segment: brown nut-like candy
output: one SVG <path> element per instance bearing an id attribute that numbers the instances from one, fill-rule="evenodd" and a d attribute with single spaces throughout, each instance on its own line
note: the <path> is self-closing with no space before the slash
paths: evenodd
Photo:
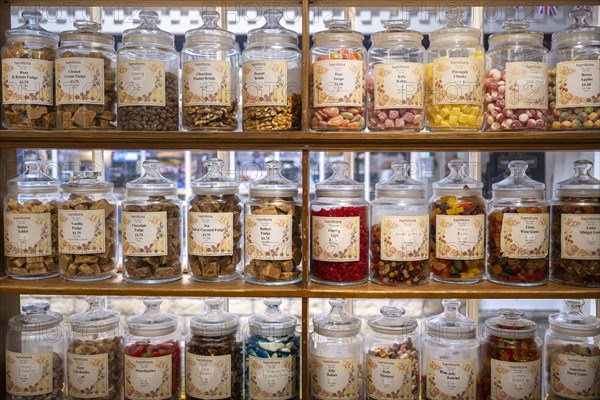
<path id="1" fill-rule="evenodd" d="M 243 108 L 243 130 L 299 130 L 301 127 L 301 115 L 302 107 L 301 96 L 298 94 L 294 94 L 287 97 L 287 105 L 283 106 L 249 106 Z"/>
<path id="2" fill-rule="evenodd" d="M 221 130 L 234 130 L 238 128 L 237 111 L 237 100 L 231 100 L 229 105 L 222 106 L 218 105 L 192 106 L 185 106 L 183 109 L 183 127 L 188 130 L 200 130 L 206 128 Z"/>

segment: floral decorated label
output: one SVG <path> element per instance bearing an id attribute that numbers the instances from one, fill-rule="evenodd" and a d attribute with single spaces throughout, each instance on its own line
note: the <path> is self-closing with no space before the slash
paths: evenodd
<path id="1" fill-rule="evenodd" d="M 67 353 L 67 360 L 68 392 L 71 397 L 88 398 L 96 398 L 108 396 L 109 391 L 108 368 L 108 353 L 93 355 L 79 355 L 72 353 Z"/>
<path id="2" fill-rule="evenodd" d="M 548 106 L 548 99 L 547 88 L 548 80 L 547 63 L 543 62 L 507 62 L 505 67 L 506 91 L 505 95 L 506 107 L 512 109 L 519 108 L 540 109 L 547 110 Z"/>
<path id="3" fill-rule="evenodd" d="M 123 225 L 122 240 L 122 251 L 124 255 L 131 256 L 141 256 L 145 255 L 160 256 L 167 255 L 167 236 L 166 232 L 167 226 L 167 212 L 164 211 L 160 212 L 122 212 Z"/>
<path id="4" fill-rule="evenodd" d="M 332 217 L 312 216 L 312 256 L 315 260 L 331 262 L 348 262 L 359 261 L 360 257 L 360 237 L 359 233 L 360 223 L 360 217 Z"/>
<path id="5" fill-rule="evenodd" d="M 501 249 L 502 257 L 525 259 L 532 259 L 547 258 L 549 249 L 549 213 L 543 213 L 524 214 L 519 213 L 504 213 L 503 217 L 501 233 Z"/>
<path id="6" fill-rule="evenodd" d="M 391 261 L 412 261 L 427 260 L 429 257 L 429 216 L 425 215 L 416 215 L 414 216 L 386 216 L 382 218 L 381 225 L 381 252 L 380 256 L 382 260 Z"/>
<path id="7" fill-rule="evenodd" d="M 537 400 L 541 400 L 541 360 L 526 362 L 507 362 L 494 359 L 491 359 L 491 400 L 518 400 L 522 399 Z"/>
<path id="8" fill-rule="evenodd" d="M 593 260 L 600 260 L 600 214 L 561 214 L 561 258 L 566 259 Z"/>
<path id="9" fill-rule="evenodd" d="M 198 355 L 186 352 L 186 394 L 192 397 L 210 400 L 225 399 L 231 397 L 231 355 L 207 356 Z"/>
<path id="10" fill-rule="evenodd" d="M 484 258 L 484 214 L 477 215 L 436 215 L 436 258 L 452 260 L 472 260 Z"/>
<path id="11" fill-rule="evenodd" d="M 233 255 L 233 212 L 221 213 L 210 213 L 188 212 L 188 218 L 189 222 L 188 227 L 188 253 L 193 255 L 202 256 L 218 256 Z"/>
<path id="12" fill-rule="evenodd" d="M 600 398 L 600 357 L 585 357 L 568 354 L 551 354 L 550 389 L 551 393 L 555 395 L 570 399 L 583 400 L 590 400 Z"/>
<path id="13" fill-rule="evenodd" d="M 35 59 L 19 59 L 10 58 L 2 60 L 2 104 L 11 104 L 44 105 L 52 106 L 54 99 L 54 75 L 53 73 L 54 63 L 50 61 Z"/>
<path id="14" fill-rule="evenodd" d="M 364 106 L 364 68 L 363 61 L 355 60 L 322 60 L 314 62 L 314 80 L 313 84 L 314 96 L 314 107 Z"/>
<path id="15" fill-rule="evenodd" d="M 556 104 L 557 108 L 581 107 L 600 107 L 600 88 L 598 84 L 600 81 L 600 60 L 584 60 L 578 61 L 558 62 L 556 68 L 556 82 L 557 90 L 556 92 L 557 100 Z"/>
<path id="16" fill-rule="evenodd" d="M 53 352 L 31 353 L 22 353 L 6 351 L 6 389 L 9 394 L 16 396 L 33 396 L 51 393 L 53 389 Z"/>
<path id="17" fill-rule="evenodd" d="M 396 62 L 392 63 L 377 64 L 374 66 L 375 84 L 374 92 L 375 110 L 388 109 L 402 109 L 406 108 L 423 109 L 423 80 L 424 68 L 423 64 L 407 62 Z"/>
<path id="18" fill-rule="evenodd" d="M 172 356 L 171 354 L 159 357 L 132 357 L 125 354 L 125 397 L 132 400 L 162 400 L 172 397 Z"/>
<path id="19" fill-rule="evenodd" d="M 427 398 L 431 400 L 449 400 L 453 399 L 472 400 L 476 399 L 476 359 L 464 360 L 445 360 L 429 357 L 427 358 L 427 369 L 426 388 Z"/>
<path id="20" fill-rule="evenodd" d="M 412 400 L 413 396 L 411 388 L 412 384 L 412 373 L 411 360 L 407 359 L 386 359 L 370 355 L 367 358 L 366 370 L 367 378 L 366 383 L 367 397 L 379 400 L 386 400 L 390 399 L 403 400 Z"/>
<path id="21" fill-rule="evenodd" d="M 235 88 L 231 88 L 231 80 L 230 65 L 227 61 L 207 60 L 200 60 L 198 61 L 187 61 L 183 63 L 183 106 L 189 106 L 212 105 L 229 105 L 232 92 L 235 96 Z"/>
<path id="22" fill-rule="evenodd" d="M 138 60 L 140 61 L 120 61 L 118 68 L 118 106 L 160 106 L 164 107 L 166 105 L 165 68 L 165 63 L 162 61 Z"/>
<path id="23" fill-rule="evenodd" d="M 249 372 L 248 382 L 249 398 L 253 400 L 281 400 L 293 398 L 295 395 L 295 388 L 296 370 L 294 357 L 274 358 L 261 358 L 250 355 L 248 368 Z"/>
<path id="24" fill-rule="evenodd" d="M 245 247 L 247 259 L 268 260 L 288 260 L 292 258 L 292 215 L 246 215 L 246 222 L 245 237 L 246 235 Z"/>
<path id="25" fill-rule="evenodd" d="M 287 75 L 288 69 L 286 60 L 256 60 L 244 62 L 242 69 L 243 82 L 242 87 L 243 106 L 283 106 L 287 105 L 287 89 L 288 79 Z"/>
<path id="26" fill-rule="evenodd" d="M 459 105 L 468 104 L 472 104 L 477 105 L 481 104 L 483 97 L 483 85 L 484 63 L 482 57 L 462 58 L 439 58 L 433 61 L 433 105 L 455 104 Z"/>
<path id="27" fill-rule="evenodd" d="M 48 256 L 52 254 L 51 221 L 51 213 L 34 213 L 26 214 L 7 212 L 4 217 L 4 238 L 5 256 L 18 257 Z"/>
<path id="28" fill-rule="evenodd" d="M 96 254 L 105 252 L 105 210 L 79 210 L 75 211 L 63 210 L 59 210 L 59 223 L 58 227 L 59 243 L 59 252 L 67 254 Z"/>
<path id="29" fill-rule="evenodd" d="M 329 358 L 312 355 L 311 360 L 310 372 L 311 376 L 311 395 L 318 399 L 327 400 L 334 400 L 355 399 L 359 398 L 359 370 L 358 361 L 355 357 L 341 358 Z"/>
<path id="30" fill-rule="evenodd" d="M 70 57 L 66 58 L 57 59 L 55 63 L 56 78 L 56 104 L 100 104 L 104 105 L 104 61 L 98 58 Z"/>

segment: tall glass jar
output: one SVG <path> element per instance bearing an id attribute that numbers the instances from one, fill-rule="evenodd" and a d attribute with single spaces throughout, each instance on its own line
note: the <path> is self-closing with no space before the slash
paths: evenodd
<path id="1" fill-rule="evenodd" d="M 551 256 L 550 279 L 557 283 L 577 286 L 600 287 L 600 238 L 598 234 L 600 230 L 600 181 L 590 175 L 594 165 L 590 160 L 579 160 L 574 162 L 575 176 L 555 184 L 554 198 L 551 203 L 551 243 L 550 250 Z"/>
<path id="2" fill-rule="evenodd" d="M 6 399 L 11 400 L 61 399 L 64 386 L 64 378 L 65 364 L 64 360 L 65 344 L 65 335 L 61 323 L 63 319 L 62 314 L 51 311 L 49 303 L 33 303 L 22 306 L 23 313 L 12 317 L 8 323 L 8 330 L 6 338 Z"/>
<path id="3" fill-rule="evenodd" d="M 550 219 L 548 203 L 545 199 L 545 185 L 530 178 L 525 174 L 528 167 L 527 161 L 511 161 L 508 165 L 511 174 L 502 181 L 492 185 L 492 199 L 488 205 L 488 229 L 487 248 L 488 256 L 486 268 L 486 274 L 489 281 L 502 284 L 521 286 L 533 286 L 547 283 L 549 274 L 549 234 Z"/>
<path id="4" fill-rule="evenodd" d="M 566 30 L 554 33 L 552 37 L 552 49 L 549 62 L 549 83 L 548 90 L 550 115 L 548 121 L 548 128 L 554 130 L 600 129 L 600 90 L 597 83 L 600 53 L 600 27 L 590 26 L 585 19 L 591 16 L 591 10 L 580 8 L 571 11 L 570 15 L 573 19 L 573 23 Z"/>
<path id="5" fill-rule="evenodd" d="M 300 377 L 300 338 L 296 333 L 296 318 L 280 311 L 281 299 L 275 298 L 269 298 L 264 300 L 267 309 L 262 313 L 253 315 L 249 319 L 249 331 L 245 338 L 245 400 L 255 400 L 269 398 L 276 398 L 282 400 L 297 400 L 301 397 L 299 393 Z"/>
<path id="6" fill-rule="evenodd" d="M 113 36 L 100 32 L 101 25 L 95 21 L 78 20 L 74 22 L 75 30 L 62 32 L 60 36 L 61 44 L 56 56 L 55 68 L 57 117 L 56 121 L 58 129 L 73 129 L 114 128 L 116 124 L 116 116 L 117 94 L 116 90 L 117 56 L 114 48 L 115 42 Z"/>
<path id="7" fill-rule="evenodd" d="M 294 284 L 301 281 L 302 242 L 301 233 L 302 215 L 301 206 L 297 199 L 298 185 L 282 176 L 283 164 L 279 161 L 267 161 L 266 166 L 266 175 L 251 185 L 249 198 L 245 206 L 245 280 L 254 284 L 276 285 Z"/>
<path id="8" fill-rule="evenodd" d="M 366 86 L 365 82 L 366 66 L 366 50 L 363 45 L 364 35 L 351 29 L 351 23 L 347 20 L 329 20 L 324 22 L 328 30 L 316 33 L 313 37 L 314 44 L 311 50 L 311 65 L 310 69 L 311 93 L 311 130 L 342 130 L 361 131 L 365 129 Z"/>
<path id="9" fill-rule="evenodd" d="M 182 67 L 183 110 L 182 127 L 187 130 L 223 130 L 227 131 L 236 130 L 238 126 L 237 118 L 239 95 L 238 83 L 239 63 L 239 53 L 235 46 L 235 34 L 219 28 L 217 23 L 220 17 L 219 13 L 215 11 L 203 11 L 201 14 L 204 21 L 203 25 L 196 29 L 190 30 L 185 33 L 186 41 L 181 55 Z"/>
<path id="10" fill-rule="evenodd" d="M 177 131 L 179 127 L 179 73 L 180 59 L 174 44 L 174 35 L 158 28 L 158 14 L 154 11 L 140 11 L 139 16 L 142 22 L 138 27 L 123 31 L 123 45 L 118 52 L 118 126 L 120 130 L 131 131 Z"/>
<path id="11" fill-rule="evenodd" d="M 371 205 L 371 229 L 370 244 L 371 280 L 376 283 L 393 286 L 414 285 L 423 285 L 428 283 L 430 278 L 429 253 L 430 240 L 428 206 L 426 199 L 425 185 L 409 177 L 411 164 L 406 162 L 392 162 L 393 176 L 376 184 L 375 191 L 375 198 Z"/>
<path id="12" fill-rule="evenodd" d="M 453 160 L 448 163 L 450 174 L 445 178 L 433 184 L 433 196 L 430 201 L 430 222 L 431 244 L 430 261 L 434 280 L 449 283 L 476 283 L 482 278 L 485 262 L 485 201 L 482 196 L 482 183 L 467 176 L 465 170 L 468 164 L 461 160 Z"/>
<path id="13" fill-rule="evenodd" d="M 242 205 L 239 195 L 239 183 L 223 174 L 223 161 L 217 158 L 206 161 L 207 173 L 191 183 L 192 194 L 188 202 L 187 248 L 188 252 L 188 270 L 193 278 L 200 281 L 226 281 L 238 279 L 242 265 Z"/>
<path id="14" fill-rule="evenodd" d="M 123 278 L 129 281 L 139 283 L 157 283 L 173 281 L 181 278 L 182 270 L 183 206 L 177 195 L 177 184 L 168 180 L 159 173 L 160 161 L 151 159 L 144 161 L 143 166 L 145 172 L 141 177 L 126 184 L 126 198 L 122 203 L 122 218 L 123 226 L 121 236 L 123 259 Z"/>
<path id="15" fill-rule="evenodd" d="M 302 54 L 298 46 L 298 35 L 294 32 L 283 27 L 279 22 L 284 14 L 281 10 L 269 9 L 264 14 L 266 21 L 265 26 L 248 31 L 248 46 L 242 53 L 243 62 L 242 73 L 242 102 L 243 130 L 301 130 L 302 101 L 301 96 L 301 80 Z"/>
<path id="16" fill-rule="evenodd" d="M 35 11 L 23 11 L 21 15 L 25 21 L 24 25 L 5 31 L 6 43 L 0 50 L 2 71 L 2 109 L 1 118 L 3 127 L 7 129 L 50 129 L 55 127 L 56 118 L 54 96 L 54 67 L 55 53 L 58 46 L 59 36 L 41 27 L 42 13 Z"/>
<path id="17" fill-rule="evenodd" d="M 386 29 L 371 36 L 372 45 L 369 49 L 367 88 L 368 114 L 367 127 L 373 131 L 391 130 L 412 131 L 421 131 L 424 126 L 424 61 L 425 49 L 422 44 L 423 36 L 419 33 L 408 29 L 409 21 L 392 20 L 382 22 Z"/>
<path id="18" fill-rule="evenodd" d="M 340 398 L 350 400 L 358 400 L 363 399 L 363 376 L 364 340 L 361 331 L 361 320 L 345 311 L 346 299 L 334 298 L 329 300 L 332 309 L 327 313 L 313 317 L 314 330 L 309 337 L 308 361 L 310 400 Z"/>

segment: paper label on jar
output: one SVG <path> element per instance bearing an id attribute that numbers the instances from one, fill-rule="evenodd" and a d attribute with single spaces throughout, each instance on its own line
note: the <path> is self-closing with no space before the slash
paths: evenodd
<path id="1" fill-rule="evenodd" d="M 11 212 L 6 212 L 4 218 L 4 252 L 5 256 L 14 257 L 29 257 L 48 256 L 52 255 L 52 244 L 51 213 L 32 213 L 26 214 Z"/>
<path id="2" fill-rule="evenodd" d="M 11 58 L 2 60 L 2 76 L 3 88 L 2 92 L 3 98 L 2 104 L 15 104 L 40 105 L 53 106 L 54 97 L 54 62 L 50 61 L 35 59 L 30 59 Z"/>
<path id="3" fill-rule="evenodd" d="M 183 106 L 190 106 L 213 105 L 230 105 L 231 94 L 235 95 L 235 89 L 232 85 L 230 69 L 230 64 L 224 61 L 210 60 L 202 60 L 200 61 L 187 61 L 183 63 Z"/>
<path id="4" fill-rule="evenodd" d="M 405 400 L 410 400 L 414 398 L 412 393 L 413 379 L 413 373 L 410 359 L 386 359 L 370 355 L 367 358 L 366 372 L 367 376 L 366 385 L 367 397 L 377 400 L 386 400 L 390 399 Z"/>
<path id="5" fill-rule="evenodd" d="M 477 215 L 436 215 L 436 258 L 451 260 L 474 260 L 484 258 L 484 214 Z"/>
<path id="6" fill-rule="evenodd" d="M 59 252 L 67 254 L 96 254 L 105 252 L 105 214 L 104 210 L 81 210 L 75 211 L 59 210 L 58 214 L 59 218 L 58 228 L 59 242 Z"/>
<path id="7" fill-rule="evenodd" d="M 564 398 L 582 400 L 590 400 L 600 398 L 600 357 L 585 357 L 568 354 L 551 354 L 550 389 L 551 393 Z"/>
<path id="8" fill-rule="evenodd" d="M 243 106 L 286 106 L 287 102 L 288 68 L 286 60 L 255 60 L 243 62 L 242 74 L 243 80 L 242 88 Z"/>
<path id="9" fill-rule="evenodd" d="M 16 396 L 33 396 L 47 394 L 53 391 L 53 352 L 31 353 L 23 353 L 13 352 L 6 350 L 6 391 L 10 394 Z"/>
<path id="10" fill-rule="evenodd" d="M 382 260 L 389 261 L 414 261 L 427 260 L 429 257 L 429 216 L 425 215 L 417 215 L 413 216 L 386 216 L 381 219 L 381 251 L 380 256 Z"/>
<path id="11" fill-rule="evenodd" d="M 393 63 L 376 64 L 374 67 L 375 83 L 374 92 L 375 110 L 390 109 L 404 109 L 408 108 L 419 109 L 423 109 L 423 78 L 424 68 L 423 64 L 407 62 L 397 62 Z"/>
<path id="12" fill-rule="evenodd" d="M 186 355 L 186 395 L 192 397 L 210 400 L 231 398 L 231 355 L 205 356 L 197 355 L 187 352 Z"/>
<path id="13" fill-rule="evenodd" d="M 472 400 L 476 400 L 476 382 L 477 378 L 476 363 L 476 359 L 464 360 L 446 360 L 428 357 L 427 362 L 427 376 L 425 384 L 426 388 L 427 398 L 431 400 L 444 400 L 451 399 Z"/>
<path id="14" fill-rule="evenodd" d="M 334 217 L 312 216 L 312 258 L 319 261 L 336 262 L 354 262 L 360 260 L 360 217 Z"/>
<path id="15" fill-rule="evenodd" d="M 600 60 L 584 60 L 580 61 L 570 61 L 557 63 L 556 70 L 556 108 L 582 107 L 600 107 L 600 76 Z"/>
<path id="16" fill-rule="evenodd" d="M 548 79 L 547 64 L 543 62 L 507 62 L 505 69 L 506 73 L 505 78 L 505 106 L 509 109 L 523 108 L 547 110 L 548 106 L 548 100 L 547 87 Z"/>
<path id="17" fill-rule="evenodd" d="M 355 357 L 341 358 L 329 358 L 312 355 L 310 368 L 311 380 L 311 395 L 316 398 L 324 400 L 358 399 L 360 395 L 358 381 L 360 378 L 358 361 Z"/>
<path id="18" fill-rule="evenodd" d="M 491 400 L 524 399 L 537 400 L 541 400 L 541 360 L 526 362 L 507 362 L 494 359 L 491 359 Z"/>
<path id="19" fill-rule="evenodd" d="M 364 66 L 363 61 L 355 60 L 323 60 L 314 62 L 314 80 L 313 84 L 314 102 L 314 107 L 364 107 Z"/>
<path id="20" fill-rule="evenodd" d="M 156 256 L 162 256 L 167 255 L 167 212 L 164 211 L 160 212 L 122 212 L 123 227 L 122 236 L 122 251 L 125 256 L 143 256 L 147 255 Z"/>
<path id="21" fill-rule="evenodd" d="M 210 213 L 188 212 L 188 253 L 192 255 L 201 256 L 220 256 L 233 255 L 233 212 L 221 213 Z"/>
<path id="22" fill-rule="evenodd" d="M 162 400 L 172 397 L 172 355 L 171 354 L 160 357 L 132 357 L 125 354 L 125 398 L 133 400 Z"/>
<path id="23" fill-rule="evenodd" d="M 253 400 L 281 400 L 293 398 L 295 395 L 295 383 L 296 375 L 295 357 L 273 358 L 261 358 L 250 355 L 248 369 L 249 373 L 248 382 L 249 398 Z"/>
<path id="24" fill-rule="evenodd" d="M 164 107 L 166 104 L 165 63 L 162 61 L 139 60 L 141 61 L 120 61 L 118 67 L 118 106 L 157 106 Z"/>
<path id="25" fill-rule="evenodd" d="M 95 398 L 108 396 L 109 390 L 109 382 L 108 375 L 110 374 L 108 360 L 108 353 L 93 355 L 79 355 L 68 352 L 67 360 L 68 392 L 69 396 L 83 398 Z"/>
<path id="26" fill-rule="evenodd" d="M 292 259 L 292 215 L 246 215 L 245 243 L 245 247 L 247 259 L 268 260 L 288 260 Z"/>
<path id="27" fill-rule="evenodd" d="M 600 214 L 561 214 L 561 258 L 566 259 L 591 260 L 600 260 Z"/>
<path id="28" fill-rule="evenodd" d="M 56 86 L 56 105 L 69 104 L 99 104 L 104 105 L 104 60 L 99 58 L 71 57 L 63 58 L 55 60 Z"/>
<path id="29" fill-rule="evenodd" d="M 512 213 L 504 213 L 503 216 L 501 234 L 501 251 L 502 257 L 522 259 L 538 259 L 547 257 L 549 249 L 549 213 L 534 213 L 530 214 Z"/>
<path id="30" fill-rule="evenodd" d="M 433 61 L 433 105 L 455 104 L 459 105 L 468 104 L 481 105 L 483 97 L 483 85 L 484 63 L 482 57 L 466 58 L 460 58 L 439 58 Z"/>

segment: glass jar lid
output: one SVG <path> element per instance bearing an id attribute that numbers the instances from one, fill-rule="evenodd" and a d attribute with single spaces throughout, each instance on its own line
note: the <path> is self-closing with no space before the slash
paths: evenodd
<path id="1" fill-rule="evenodd" d="M 462 21 L 464 16 L 464 12 L 461 7 L 451 7 L 446 12 L 446 19 L 450 22 L 446 25 L 447 26 L 431 32 L 429 36 L 432 45 L 442 45 L 446 44 L 463 45 L 469 44 L 472 45 L 480 45 L 482 40 L 482 33 L 479 29 L 466 26 Z"/>
<path id="2" fill-rule="evenodd" d="M 247 38 L 249 46 L 263 44 L 268 46 L 285 45 L 289 45 L 298 46 L 298 35 L 293 31 L 285 28 L 279 23 L 283 16 L 283 11 L 276 9 L 269 9 L 263 14 L 267 22 L 262 27 L 255 29 L 249 31 Z"/>
<path id="3" fill-rule="evenodd" d="M 112 193 L 114 185 L 113 183 L 107 182 L 100 180 L 101 174 L 100 172 L 86 171 L 80 171 L 75 173 L 73 180 L 62 185 L 63 191 L 67 193 L 81 194 L 98 193 Z"/>
<path id="4" fill-rule="evenodd" d="M 404 42 L 409 43 L 412 45 L 422 46 L 423 35 L 415 31 L 406 29 L 410 26 L 410 21 L 406 20 L 389 20 L 383 22 L 384 30 L 375 33 L 371 36 L 371 40 L 374 46 L 380 46 L 384 43 L 388 43 L 389 46 L 397 45 Z"/>
<path id="5" fill-rule="evenodd" d="M 215 337 L 235 334 L 240 326 L 239 317 L 233 314 L 223 311 L 222 306 L 225 300 L 222 298 L 205 298 L 206 309 L 205 312 L 191 319 L 190 328 L 193 335 L 198 335 L 204 337 Z"/>
<path id="6" fill-rule="evenodd" d="M 391 197 L 417 199 L 425 200 L 426 194 L 426 188 L 424 184 L 416 180 L 412 179 L 409 175 L 411 168 L 411 164 L 408 162 L 393 162 L 391 166 L 392 167 L 393 175 L 389 178 L 380 182 L 375 185 L 375 193 L 377 197 Z"/>
<path id="7" fill-rule="evenodd" d="M 24 162 L 25 166 L 25 170 L 23 174 L 7 181 L 8 193 L 52 193 L 59 194 L 60 182 L 42 172 L 42 164 L 41 160 L 35 159 L 30 159 Z"/>
<path id="8" fill-rule="evenodd" d="M 235 39 L 235 34 L 219 27 L 218 22 L 220 19 L 220 14 L 216 11 L 204 11 L 200 14 L 203 20 L 203 25 L 195 29 L 189 30 L 185 33 L 186 45 L 193 45 L 205 43 L 213 43 L 215 42 L 228 44 L 229 46 L 233 46 Z"/>
<path id="9" fill-rule="evenodd" d="M 122 36 L 123 46 L 139 44 L 156 45 L 169 47 L 174 50 L 174 35 L 171 33 L 160 29 L 157 24 L 159 19 L 158 13 L 154 11 L 140 11 L 139 16 L 141 20 L 141 24 L 135 28 L 129 29 L 124 31 Z"/>
<path id="10" fill-rule="evenodd" d="M 453 160 L 448 163 L 448 167 L 450 170 L 450 174 L 442 180 L 433 183 L 433 189 L 435 194 L 440 195 L 452 195 L 459 192 L 465 195 L 481 195 L 483 186 L 483 183 L 468 177 L 466 172 L 467 162 L 460 160 Z"/>
<path id="11" fill-rule="evenodd" d="M 266 298 L 263 303 L 267 306 L 263 313 L 255 314 L 249 318 L 249 327 L 251 335 L 259 335 L 265 337 L 277 337 L 293 335 L 296 329 L 297 319 L 292 315 L 281 312 L 280 307 L 282 300 L 279 298 Z"/>
<path id="12" fill-rule="evenodd" d="M 50 307 L 48 303 L 41 302 L 39 303 L 33 303 L 25 304 L 22 308 L 23 313 L 12 317 L 9 321 L 9 325 L 14 331 L 31 332 L 40 331 L 53 328 L 59 325 L 62 321 L 63 317 L 60 313 L 49 311 Z"/>
<path id="13" fill-rule="evenodd" d="M 418 323 L 416 319 L 405 317 L 405 309 L 403 308 L 391 307 L 387 306 L 380 309 L 381 315 L 375 316 L 368 319 L 368 326 L 376 332 L 389 335 L 405 335 L 410 334 L 416 331 L 418 327 Z"/>
<path id="14" fill-rule="evenodd" d="M 555 184 L 555 197 L 600 197 L 600 180 L 593 177 L 591 173 L 594 165 L 592 161 L 588 160 L 578 160 L 573 163 L 573 167 L 575 171 L 575 175 L 567 179 Z"/>
<path id="15" fill-rule="evenodd" d="M 327 30 L 318 32 L 313 35 L 313 39 L 316 46 L 319 41 L 353 42 L 355 46 L 361 46 L 365 36 L 361 33 L 351 29 L 352 24 L 349 20 L 343 19 L 331 19 L 324 22 L 324 24 Z"/>
<path id="16" fill-rule="evenodd" d="M 28 41 L 29 38 L 34 38 L 43 42 L 46 46 L 57 47 L 59 40 L 59 35 L 51 32 L 45 29 L 39 24 L 42 19 L 42 14 L 37 11 L 22 11 L 21 16 L 25 22 L 23 25 L 6 30 L 5 33 L 6 38 L 12 38 L 13 40 L 24 41 Z"/>
<path id="17" fill-rule="evenodd" d="M 115 41 L 113 36 L 111 35 L 100 32 L 101 28 L 100 23 L 89 20 L 76 20 L 74 23 L 75 30 L 62 32 L 60 35 L 61 42 L 65 42 L 72 41 L 89 42 L 93 44 L 98 44 L 107 45 L 114 48 Z"/>
<path id="18" fill-rule="evenodd" d="M 333 174 L 328 178 L 321 182 L 316 184 L 316 197 L 364 197 L 364 184 L 356 181 L 349 176 L 350 171 L 350 167 L 348 163 L 344 161 L 335 161 L 330 164 Z"/>
<path id="19" fill-rule="evenodd" d="M 209 195 L 212 194 L 218 195 L 227 194 L 238 194 L 239 183 L 223 174 L 223 170 L 224 164 L 223 160 L 216 158 L 211 158 L 204 163 L 207 169 L 207 173 L 191 183 L 192 193 L 197 194 Z"/>
<path id="20" fill-rule="evenodd" d="M 345 338 L 355 336 L 359 334 L 362 322 L 361 319 L 354 316 L 345 311 L 344 307 L 347 302 L 347 300 L 343 298 L 333 298 L 328 301 L 331 307 L 328 313 L 318 315 L 313 318 L 313 324 L 315 333 L 323 336 L 341 338 Z"/>
<path id="21" fill-rule="evenodd" d="M 134 315 L 127 320 L 127 329 L 131 335 L 142 337 L 158 337 L 168 335 L 176 331 L 177 327 L 177 318 L 175 315 L 161 311 L 160 306 L 163 300 L 159 297 L 145 297 L 143 302 L 147 309 L 141 314 Z"/>
<path id="22" fill-rule="evenodd" d="M 89 305 L 87 310 L 71 315 L 70 319 L 71 327 L 74 332 L 90 335 L 96 334 L 104 332 L 112 331 L 118 328 L 120 316 L 118 312 L 105 308 L 103 304 L 105 298 L 97 296 L 88 296 L 84 299 Z"/>
<path id="23" fill-rule="evenodd" d="M 177 195 L 177 186 L 175 182 L 172 182 L 162 176 L 159 170 L 160 166 L 160 162 L 158 160 L 150 159 L 143 162 L 143 166 L 144 172 L 141 177 L 127 183 L 126 186 L 126 190 L 127 196 L 173 196 Z"/>
<path id="24" fill-rule="evenodd" d="M 586 21 L 591 15 L 591 10 L 584 8 L 574 8 L 569 14 L 574 22 L 565 30 L 553 33 L 552 38 L 552 49 L 578 46 L 582 45 L 589 46 L 600 46 L 600 27 L 592 26 Z"/>
<path id="25" fill-rule="evenodd" d="M 442 305 L 444 310 L 441 314 L 428 318 L 426 322 L 426 331 L 428 336 L 434 340 L 468 340 L 476 338 L 476 330 L 477 326 L 476 322 L 460 314 L 459 309 L 462 302 L 458 299 L 442 299 Z"/>
<path id="26" fill-rule="evenodd" d="M 545 199 L 545 184 L 534 180 L 526 175 L 526 171 L 528 167 L 528 163 L 526 161 L 514 160 L 508 163 L 508 168 L 510 171 L 510 175 L 505 179 L 492 185 L 493 197 L 522 199 L 527 198 Z"/>
<path id="27" fill-rule="evenodd" d="M 509 339 L 521 339 L 532 338 L 536 336 L 537 328 L 537 324 L 532 321 L 522 318 L 524 313 L 517 309 L 509 308 L 505 308 L 498 311 L 498 317 L 493 317 L 486 320 L 485 324 L 485 328 L 488 333 L 497 337 Z"/>
<path id="28" fill-rule="evenodd" d="M 600 319 L 584 313 L 582 308 L 585 304 L 584 300 L 567 299 L 565 302 L 567 306 L 567 310 L 563 312 L 552 314 L 549 317 L 550 330 L 556 333 L 569 336 L 580 337 L 594 337 L 600 335 Z"/>
<path id="29" fill-rule="evenodd" d="M 282 174 L 283 170 L 283 164 L 279 161 L 272 160 L 265 163 L 266 171 L 266 176 L 252 183 L 249 192 L 251 197 L 295 197 L 298 193 L 298 185 L 284 177 Z"/>
<path id="30" fill-rule="evenodd" d="M 517 45 L 517 44 L 530 46 L 535 45 L 543 47 L 543 33 L 539 31 L 529 30 L 529 21 L 525 19 L 517 19 L 505 21 L 502 24 L 504 31 L 492 34 L 489 39 L 490 49 L 498 46 L 510 44 Z"/>

